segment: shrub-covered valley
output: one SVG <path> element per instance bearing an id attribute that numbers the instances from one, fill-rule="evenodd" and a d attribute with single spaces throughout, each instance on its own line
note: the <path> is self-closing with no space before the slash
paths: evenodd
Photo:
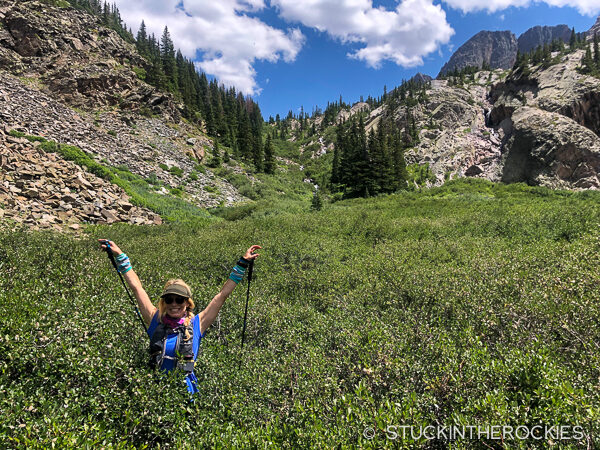
<path id="1" fill-rule="evenodd" d="M 583 34 L 519 56 L 512 68 L 466 67 L 433 80 L 421 75 L 352 105 L 340 97 L 322 109 L 263 120 L 258 103 L 209 80 L 174 48 L 166 29 L 162 38 L 128 31 L 116 8 L 91 0 L 0 1 L 0 428 L 1 448 L 480 448 L 595 448 L 600 446 L 600 222 L 598 109 L 597 44 Z M 236 288 L 202 341 L 195 367 L 200 393 L 190 398 L 180 373 L 162 375 L 148 367 L 148 339 L 105 252 L 99 251 L 97 238 L 113 239 L 130 257 L 135 270 L 155 305 L 168 278 L 182 278 L 191 286 L 198 313 L 220 289 L 238 258 L 252 244 L 262 245 L 252 280 L 244 350 L 240 350 L 248 280 Z M 450 426 L 550 430 L 522 438 L 486 434 L 457 439 L 436 431 Z"/>

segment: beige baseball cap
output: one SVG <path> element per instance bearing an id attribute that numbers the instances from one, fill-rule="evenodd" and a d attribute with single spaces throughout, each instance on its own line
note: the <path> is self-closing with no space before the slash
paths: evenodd
<path id="1" fill-rule="evenodd" d="M 178 295 L 187 298 L 191 298 L 192 294 L 189 288 L 180 282 L 176 281 L 176 282 L 170 285 L 165 289 L 161 295 L 161 298 L 171 294 Z"/>

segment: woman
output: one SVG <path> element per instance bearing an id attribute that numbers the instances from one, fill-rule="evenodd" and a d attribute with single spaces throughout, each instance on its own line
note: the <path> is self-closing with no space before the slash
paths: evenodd
<path id="1" fill-rule="evenodd" d="M 201 339 L 216 318 L 225 301 L 243 277 L 246 269 L 259 255 L 255 251 L 262 248 L 258 245 L 252 245 L 234 267 L 228 279 L 220 291 L 200 314 L 194 315 L 194 304 L 190 287 L 182 279 L 170 279 L 165 285 L 157 307 L 152 304 L 137 275 L 133 270 L 129 259 L 112 240 L 98 239 L 102 249 L 112 251 L 118 270 L 123 276 L 136 299 L 150 339 L 151 366 L 169 372 L 177 367 L 187 373 L 186 381 L 191 394 L 196 392 L 196 378 L 193 372 L 194 362 L 197 356 Z"/>

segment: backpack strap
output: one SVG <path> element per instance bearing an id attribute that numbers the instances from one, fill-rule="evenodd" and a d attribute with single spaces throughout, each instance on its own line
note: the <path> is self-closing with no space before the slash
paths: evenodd
<path id="1" fill-rule="evenodd" d="M 158 314 L 159 314 L 158 310 L 157 310 L 151 321 L 151 322 L 147 330 L 147 334 L 151 339 L 155 331 L 159 324 Z"/>
<path id="2" fill-rule="evenodd" d="M 163 370 L 167 372 L 167 373 L 174 369 L 177 365 L 177 358 L 176 351 L 179 346 L 180 336 L 179 332 L 176 334 L 171 334 L 166 337 L 163 346 L 163 350 L 159 366 Z"/>
<path id="3" fill-rule="evenodd" d="M 200 322 L 200 315 L 196 315 L 192 320 L 193 330 L 193 350 L 194 360 L 196 360 L 198 355 L 200 343 L 203 336 L 201 333 Z"/>

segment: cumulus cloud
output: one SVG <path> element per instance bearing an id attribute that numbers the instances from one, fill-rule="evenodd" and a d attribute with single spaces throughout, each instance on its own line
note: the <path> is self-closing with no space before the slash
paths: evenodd
<path id="1" fill-rule="evenodd" d="M 349 54 L 350 57 L 365 61 L 370 67 L 377 67 L 385 60 L 390 60 L 399 65 L 407 67 L 423 64 L 423 56 L 435 51 L 442 44 L 447 43 L 454 32 L 446 20 L 446 14 L 439 5 L 433 5 L 431 0 L 402 0 L 394 10 L 387 10 L 383 7 L 375 8 L 371 0 L 271 0 L 271 5 L 276 7 L 283 18 L 289 21 L 299 23 L 326 33 L 344 43 L 354 43 L 363 47 Z"/>
<path id="2" fill-rule="evenodd" d="M 577 9 L 581 14 L 588 15 L 594 15 L 600 13 L 600 0 L 444 0 L 446 4 L 456 9 L 459 9 L 466 13 L 474 11 L 485 10 L 492 12 L 505 9 L 512 6 L 517 7 L 525 7 L 541 3 L 545 3 L 551 6 L 562 7 L 568 6 Z"/>
<path id="3" fill-rule="evenodd" d="M 219 81 L 250 95 L 259 93 L 260 89 L 257 84 L 255 71 L 252 65 L 258 60 L 276 62 L 282 59 L 287 62 L 294 61 L 305 40 L 303 34 L 297 29 L 282 30 L 275 28 L 248 14 L 262 10 L 265 6 L 264 0 L 224 0 L 214 1 L 192 0 L 116 0 L 117 5 L 125 22 L 133 28 L 135 34 L 143 19 L 150 34 L 154 33 L 159 39 L 166 25 L 176 46 L 181 49 L 184 55 L 196 61 L 199 68 L 209 74 L 216 76 Z"/>

